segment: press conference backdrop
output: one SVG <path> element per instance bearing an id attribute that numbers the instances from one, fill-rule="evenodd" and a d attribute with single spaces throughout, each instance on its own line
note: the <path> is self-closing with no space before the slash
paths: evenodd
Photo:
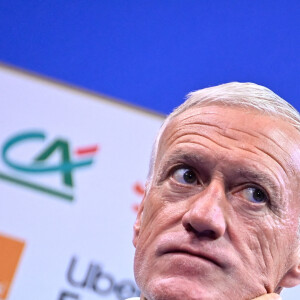
<path id="1" fill-rule="evenodd" d="M 153 139 L 163 120 L 162 116 L 149 113 L 100 96 L 91 94 L 10 69 L 0 65 L 1 115 L 0 146 L 1 150 L 0 171 L 0 299 L 21 300 L 44 300 L 99 299 L 116 300 L 138 295 L 139 292 L 134 282 L 132 268 L 133 264 L 132 227 L 135 219 L 137 205 L 141 201 Z"/>
<path id="2" fill-rule="evenodd" d="M 0 166 L 0 299 L 23 300 L 35 299 L 42 300 L 99 299 L 116 300 L 138 295 L 139 291 L 134 281 L 132 268 L 133 262 L 132 229 L 138 204 L 141 200 L 153 140 L 163 120 L 162 116 L 125 105 L 117 101 L 58 84 L 2 65 L 0 69 L 1 108 L 2 112 L 0 138 L 1 155 Z M 299 287 L 284 292 L 284 299 L 298 299 Z"/>

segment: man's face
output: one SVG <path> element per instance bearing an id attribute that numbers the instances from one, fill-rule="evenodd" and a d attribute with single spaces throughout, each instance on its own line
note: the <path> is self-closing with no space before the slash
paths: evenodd
<path id="1" fill-rule="evenodd" d="M 298 223 L 300 208 L 298 196 L 300 163 L 299 150 L 299 134 L 291 125 L 277 118 L 263 115 L 254 111 L 247 112 L 239 108 L 216 106 L 192 107 L 173 119 L 168 125 L 162 136 L 154 169 L 154 179 L 142 203 L 135 227 L 134 245 L 136 246 L 135 267 L 136 280 L 145 298 L 158 300 L 167 299 L 249 299 L 273 291 L 278 292 L 282 286 L 289 285 L 287 278 L 293 268 L 298 267 Z"/>

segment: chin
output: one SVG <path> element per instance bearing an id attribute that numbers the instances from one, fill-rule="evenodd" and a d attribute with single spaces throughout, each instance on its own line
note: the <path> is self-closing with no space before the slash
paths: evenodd
<path id="1" fill-rule="evenodd" d="M 147 300 L 209 300 L 222 299 L 223 297 L 222 295 L 218 295 L 215 290 L 212 294 L 213 287 L 209 292 L 208 287 L 202 287 L 197 283 L 190 281 L 183 277 L 170 277 L 168 278 L 158 279 L 154 279 L 147 283 L 144 289 L 142 289 Z"/>

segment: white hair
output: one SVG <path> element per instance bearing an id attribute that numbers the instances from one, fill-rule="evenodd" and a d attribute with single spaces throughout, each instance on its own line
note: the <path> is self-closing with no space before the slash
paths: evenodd
<path id="1" fill-rule="evenodd" d="M 267 88 L 253 83 L 246 83 L 233 82 L 202 89 L 189 93 L 185 102 L 178 107 L 166 118 L 159 131 L 152 150 L 149 172 L 146 187 L 147 190 L 152 182 L 155 163 L 161 137 L 170 121 L 180 114 L 194 106 L 201 106 L 218 105 L 234 107 L 239 107 L 249 109 L 253 109 L 264 114 L 278 117 L 287 121 L 299 131 L 300 131 L 300 116 L 298 111 L 286 101 Z"/>

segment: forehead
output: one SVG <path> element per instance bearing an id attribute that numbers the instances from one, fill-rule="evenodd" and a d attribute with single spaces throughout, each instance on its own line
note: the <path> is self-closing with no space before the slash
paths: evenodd
<path id="1" fill-rule="evenodd" d="M 227 155 L 229 150 L 235 150 L 244 149 L 243 156 L 247 157 L 251 155 L 250 150 L 266 153 L 270 162 L 272 160 L 283 168 L 284 172 L 298 174 L 300 167 L 300 160 L 298 148 L 300 140 L 300 134 L 294 127 L 284 120 L 273 116 L 266 115 L 253 109 L 246 110 L 242 108 L 211 105 L 202 107 L 193 107 L 185 111 L 172 119 L 167 126 L 161 137 L 158 149 L 157 162 L 159 162 L 162 158 L 167 159 L 170 154 L 179 149 L 191 148 L 195 152 L 202 150 L 208 145 L 213 147 L 215 155 L 222 154 Z"/>
<path id="2" fill-rule="evenodd" d="M 239 129 L 247 133 L 254 131 L 262 134 L 266 134 L 271 137 L 280 132 L 282 134 L 287 134 L 287 138 L 292 141 L 299 140 L 300 134 L 295 128 L 286 121 L 280 118 L 262 113 L 262 112 L 249 108 L 234 107 L 219 105 L 210 105 L 206 106 L 195 106 L 183 112 L 172 119 L 166 128 L 165 132 L 179 129 L 180 127 L 199 124 L 216 126 L 221 130 Z M 258 127 L 259 125 L 263 125 L 262 127 Z"/>

